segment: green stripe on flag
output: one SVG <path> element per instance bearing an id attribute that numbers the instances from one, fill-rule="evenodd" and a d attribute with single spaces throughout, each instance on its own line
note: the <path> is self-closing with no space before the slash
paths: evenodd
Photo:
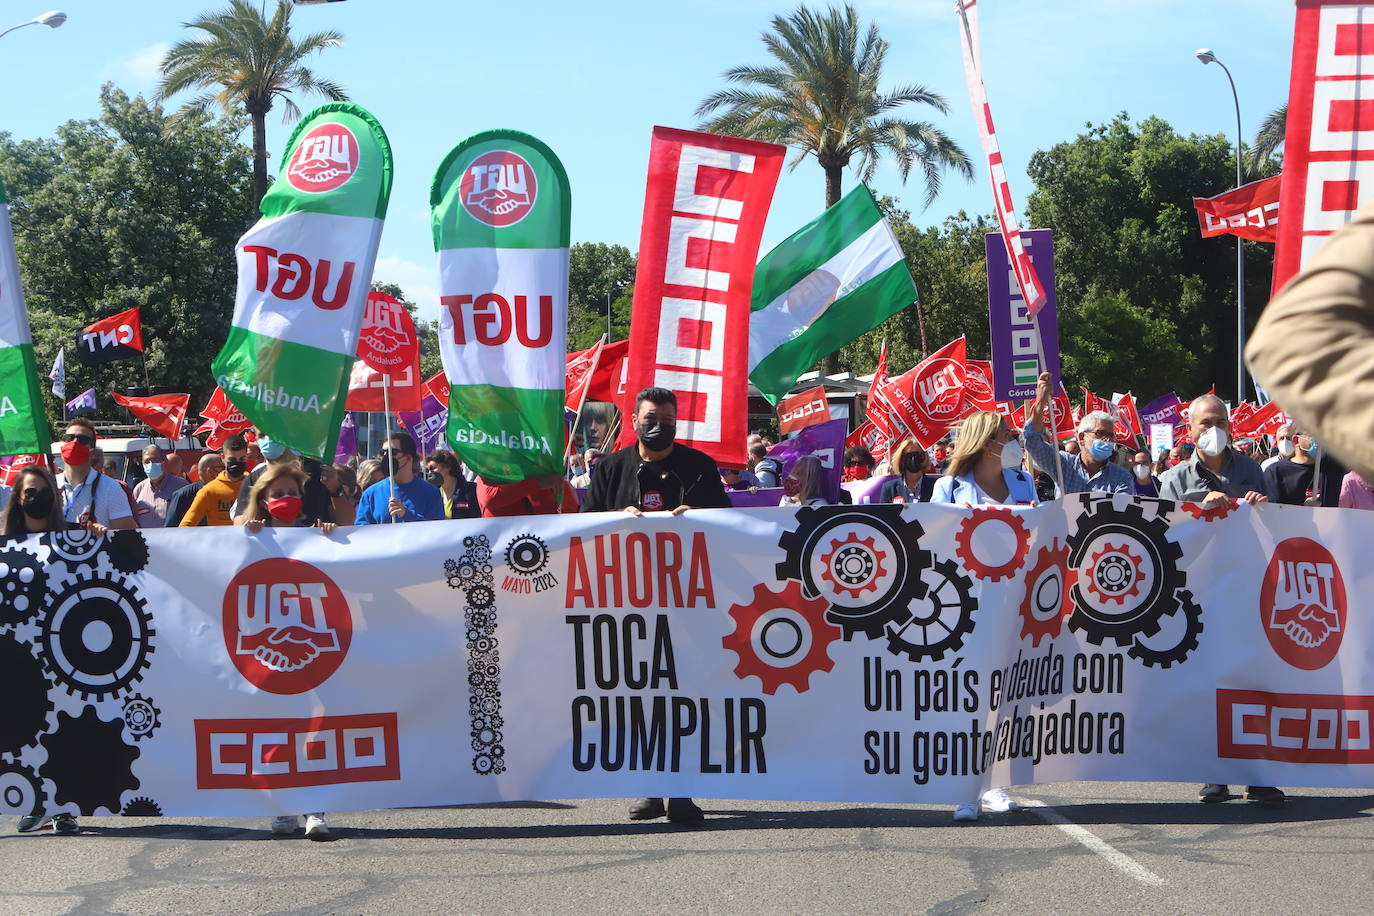
<path id="1" fill-rule="evenodd" d="M 546 420 L 551 414 L 563 415 L 565 392 L 561 389 L 538 390 L 505 388 L 488 385 L 451 386 L 449 401 L 448 441 L 468 466 L 479 469 L 482 479 L 488 483 L 513 483 L 549 473 L 550 462 L 561 464 L 564 442 L 562 424 L 552 428 Z"/>
<path id="2" fill-rule="evenodd" d="M 38 371 L 32 345 L 23 345 L 0 348 L 0 421 L 0 455 L 47 454 L 51 440 L 43 403 Z"/>
<path id="3" fill-rule="evenodd" d="M 232 327 L 225 345 L 211 367 L 218 384 L 234 404 L 260 432 L 304 454 L 322 458 L 332 457 L 335 437 L 342 422 L 350 372 L 354 357 L 254 333 L 244 328 Z"/>
<path id="4" fill-rule="evenodd" d="M 905 262 L 899 261 L 833 304 L 801 335 L 775 349 L 756 365 L 750 375 L 750 380 L 773 405 L 795 384 L 798 377 L 825 356 L 884 321 L 896 310 L 915 300 L 915 289 Z"/>
<path id="5" fill-rule="evenodd" d="M 751 308 L 756 311 L 766 307 L 883 218 L 882 214 L 865 185 L 860 185 L 768 253 L 757 265 L 752 292 Z"/>

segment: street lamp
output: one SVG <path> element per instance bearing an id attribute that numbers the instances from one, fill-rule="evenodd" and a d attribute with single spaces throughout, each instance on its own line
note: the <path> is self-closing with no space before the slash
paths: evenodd
<path id="1" fill-rule="evenodd" d="M 66 13 L 58 10 L 52 10 L 30 20 L 0 31 L 0 37 L 25 26 L 34 25 L 46 25 L 55 29 L 59 27 L 66 22 L 68 17 Z"/>
<path id="2" fill-rule="evenodd" d="M 1243 357 L 1245 331 L 1244 326 L 1245 304 L 1244 278 L 1244 239 L 1237 235 L 1237 351 L 1236 355 L 1237 375 L 1237 401 L 1238 405 L 1244 398 L 1244 383 L 1245 373 Z M 1240 109 L 1235 84 L 1229 70 L 1209 48 L 1200 48 L 1194 53 L 1202 64 L 1217 63 L 1226 74 L 1232 91 L 1236 115 L 1236 185 L 1238 189 L 1243 182 L 1242 169 L 1242 142 Z"/>

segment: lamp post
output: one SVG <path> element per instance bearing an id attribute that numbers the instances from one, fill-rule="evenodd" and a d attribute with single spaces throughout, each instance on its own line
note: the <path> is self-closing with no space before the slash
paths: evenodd
<path id="1" fill-rule="evenodd" d="M 1245 332 L 1244 327 L 1245 304 L 1244 239 L 1237 235 L 1237 328 L 1236 333 L 1237 405 L 1244 399 L 1245 383 L 1245 371 L 1243 357 Z M 1243 182 L 1242 169 L 1242 145 L 1241 120 L 1238 96 L 1233 78 L 1225 64 L 1218 59 L 1211 49 L 1201 48 L 1195 52 L 1197 58 L 1202 64 L 1217 63 L 1226 74 L 1233 95 L 1236 117 L 1236 187 L 1239 188 Z"/>
<path id="2" fill-rule="evenodd" d="M 55 29 L 59 27 L 66 22 L 68 17 L 66 13 L 58 10 L 52 10 L 30 20 L 10 27 L 0 32 L 0 38 L 18 29 L 31 25 L 45 25 Z"/>

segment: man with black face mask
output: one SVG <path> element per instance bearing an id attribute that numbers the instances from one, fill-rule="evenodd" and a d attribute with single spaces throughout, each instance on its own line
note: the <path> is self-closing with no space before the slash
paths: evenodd
<path id="1" fill-rule="evenodd" d="M 722 508 L 730 506 L 715 460 L 703 452 L 675 442 L 677 401 L 673 391 L 652 386 L 637 393 L 633 421 L 638 441 L 601 459 L 579 511 L 623 511 L 637 517 L 646 512 L 669 511 L 675 517 L 692 508 Z M 667 815 L 668 819 L 682 824 L 703 821 L 703 812 L 689 797 L 668 798 L 666 808 L 663 798 L 641 798 L 629 808 L 629 817 L 634 820 L 653 819 Z"/>
<path id="2" fill-rule="evenodd" d="M 203 524 L 213 526 L 228 526 L 232 524 L 232 515 L 238 494 L 243 485 L 247 471 L 247 443 L 242 435 L 232 435 L 225 440 L 221 452 L 225 469 L 213 480 L 208 482 L 196 495 L 188 511 L 181 521 L 179 527 L 195 527 Z"/>

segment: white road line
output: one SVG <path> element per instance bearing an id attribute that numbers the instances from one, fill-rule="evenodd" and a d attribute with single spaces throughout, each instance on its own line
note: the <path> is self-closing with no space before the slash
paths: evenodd
<path id="1" fill-rule="evenodd" d="M 1140 883 L 1151 886 L 1163 886 L 1167 884 L 1165 880 L 1085 828 L 1072 822 L 1043 802 L 1032 799 L 1017 799 L 1023 807 L 1033 809 L 1035 814 L 1047 823 L 1058 828 L 1091 851 L 1105 859 L 1117 869 Z"/>

